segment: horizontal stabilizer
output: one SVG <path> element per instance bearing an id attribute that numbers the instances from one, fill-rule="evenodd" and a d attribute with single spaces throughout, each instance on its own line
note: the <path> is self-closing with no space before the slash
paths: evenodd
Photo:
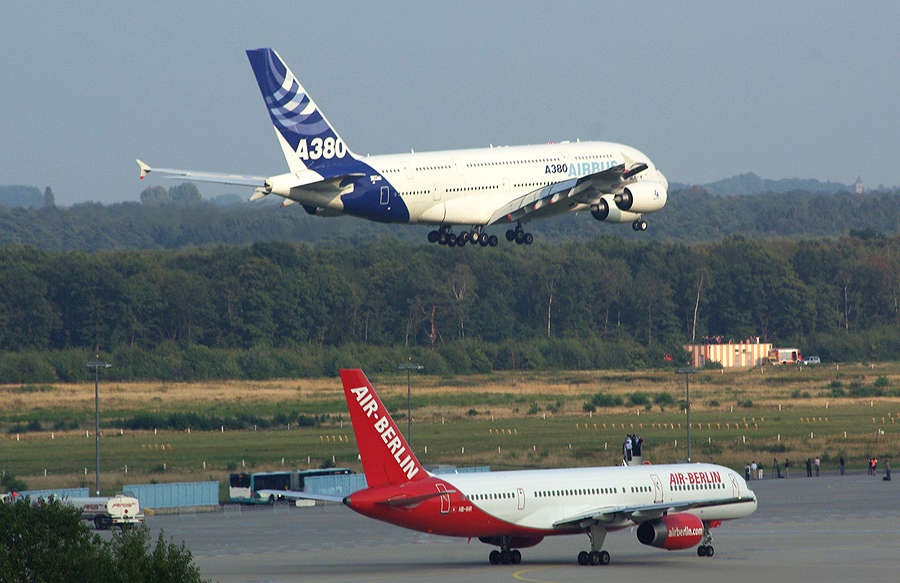
<path id="1" fill-rule="evenodd" d="M 166 168 L 152 168 L 141 160 L 137 160 L 141 171 L 140 178 L 143 179 L 148 173 L 153 172 L 166 175 L 170 178 L 183 178 L 190 181 L 215 183 L 246 186 L 265 186 L 266 177 L 231 174 L 225 174 L 201 172 Z"/>
<path id="2" fill-rule="evenodd" d="M 457 490 L 444 490 L 427 493 L 422 495 L 390 499 L 379 503 L 382 504 L 393 507 L 412 507 L 417 505 L 426 500 L 457 492 Z"/>

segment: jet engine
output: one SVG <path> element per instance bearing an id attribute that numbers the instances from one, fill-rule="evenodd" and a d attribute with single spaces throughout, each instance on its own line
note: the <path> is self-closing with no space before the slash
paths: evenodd
<path id="1" fill-rule="evenodd" d="M 623 211 L 629 211 L 633 213 L 646 213 L 659 210 L 664 207 L 667 201 L 667 192 L 665 187 L 661 183 L 650 181 L 645 182 L 638 182 L 630 185 L 614 197 L 615 203 L 618 208 Z"/>
<path id="2" fill-rule="evenodd" d="M 591 205 L 591 214 L 595 220 L 613 223 L 621 223 L 632 222 L 640 218 L 640 214 L 620 210 L 613 195 L 609 194 L 602 196 L 596 203 Z"/>
<path id="3" fill-rule="evenodd" d="M 644 544 L 668 550 L 677 550 L 690 548 L 701 542 L 703 531 L 702 521 L 695 515 L 684 513 L 667 515 L 657 519 L 641 523 L 637 530 L 637 539 Z"/>

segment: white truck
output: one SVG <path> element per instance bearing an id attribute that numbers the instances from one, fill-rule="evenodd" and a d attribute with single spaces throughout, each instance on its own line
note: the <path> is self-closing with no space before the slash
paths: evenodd
<path id="1" fill-rule="evenodd" d="M 82 518 L 93 522 L 96 530 L 104 530 L 116 526 L 123 527 L 142 523 L 145 515 L 141 512 L 139 501 L 134 497 L 119 495 L 114 497 L 66 498 L 64 502 L 73 506 L 81 508 L 83 513 Z"/>

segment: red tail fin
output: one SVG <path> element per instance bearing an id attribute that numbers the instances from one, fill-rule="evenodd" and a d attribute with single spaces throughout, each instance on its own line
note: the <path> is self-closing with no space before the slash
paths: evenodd
<path id="1" fill-rule="evenodd" d="M 399 484 L 428 477 L 427 473 L 413 454 L 404 438 L 362 371 L 358 369 L 340 371 L 342 381 L 367 483 L 371 487 L 388 484 Z"/>

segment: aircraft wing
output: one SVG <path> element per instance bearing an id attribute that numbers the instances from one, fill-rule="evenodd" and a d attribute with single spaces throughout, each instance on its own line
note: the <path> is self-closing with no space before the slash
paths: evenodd
<path id="1" fill-rule="evenodd" d="M 622 154 L 626 162 L 602 171 L 546 186 L 516 198 L 494 212 L 488 222 L 489 225 L 501 222 L 525 221 L 560 214 L 568 211 L 575 203 L 594 204 L 602 195 L 619 192 L 638 174 L 649 167 L 646 163 L 634 161 Z"/>
<path id="2" fill-rule="evenodd" d="M 304 499 L 334 502 L 342 502 L 345 496 L 341 495 L 333 495 L 309 493 L 305 492 L 278 490 L 259 490 L 258 492 L 262 498 L 268 498 L 270 495 L 278 497 L 282 497 L 294 500 L 299 499 Z"/>
<path id="3" fill-rule="evenodd" d="M 621 506 L 612 506 L 602 507 L 565 518 L 554 523 L 554 528 L 565 528 L 582 524 L 587 522 L 610 523 L 628 519 L 634 522 L 641 522 L 658 518 L 670 512 L 681 512 L 697 508 L 711 507 L 751 502 L 754 498 L 742 497 L 715 500 L 698 500 L 673 503 L 661 503 L 645 505 Z"/>

